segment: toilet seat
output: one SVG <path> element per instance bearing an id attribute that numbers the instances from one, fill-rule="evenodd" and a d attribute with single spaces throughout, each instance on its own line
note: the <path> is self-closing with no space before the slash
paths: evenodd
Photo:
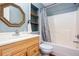
<path id="1" fill-rule="evenodd" d="M 53 46 L 48 44 L 42 43 L 41 45 L 40 43 L 40 48 L 44 49 L 49 50 L 53 49 Z"/>
<path id="2" fill-rule="evenodd" d="M 52 53 L 53 49 L 53 46 L 51 44 L 47 43 L 43 43 L 41 44 L 40 45 L 41 53 L 45 55 L 50 55 L 48 54 Z"/>

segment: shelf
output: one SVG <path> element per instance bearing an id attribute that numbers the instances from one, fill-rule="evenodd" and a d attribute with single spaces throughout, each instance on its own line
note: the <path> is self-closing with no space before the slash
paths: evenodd
<path id="1" fill-rule="evenodd" d="M 38 25 L 38 23 L 32 22 L 30 23 L 33 24 Z"/>
<path id="2" fill-rule="evenodd" d="M 31 16 L 37 17 L 38 19 L 38 16 L 36 14 L 32 13 L 31 12 Z"/>
<path id="3" fill-rule="evenodd" d="M 31 15 L 32 18 L 32 16 L 37 19 L 38 17 L 39 16 Z"/>
<path id="4" fill-rule="evenodd" d="M 76 43 L 79 43 L 79 40 L 75 40 L 72 42 Z"/>
<path id="5" fill-rule="evenodd" d="M 36 23 L 38 23 L 38 19 L 31 19 L 31 22 Z"/>

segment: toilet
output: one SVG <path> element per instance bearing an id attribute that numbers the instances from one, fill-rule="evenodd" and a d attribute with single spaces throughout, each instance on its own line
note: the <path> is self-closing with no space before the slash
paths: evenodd
<path id="1" fill-rule="evenodd" d="M 41 43 L 40 46 L 41 51 L 43 55 L 48 55 L 52 52 L 53 48 L 53 46 L 51 44 L 47 43 Z"/>

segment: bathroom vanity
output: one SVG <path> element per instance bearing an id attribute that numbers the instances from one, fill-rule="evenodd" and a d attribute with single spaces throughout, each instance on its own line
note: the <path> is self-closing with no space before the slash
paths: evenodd
<path id="1" fill-rule="evenodd" d="M 0 56 L 35 56 L 40 55 L 39 46 L 39 35 L 31 34 L 26 34 L 22 33 L 18 36 L 12 36 L 11 34 L 7 35 L 6 36 L 7 32 L 5 35 L 4 34 L 1 35 L 0 33 Z M 5 36 L 3 37 L 2 38 L 3 35 Z"/>
<path id="2" fill-rule="evenodd" d="M 4 3 L 0 4 L 0 20 L 9 27 L 15 28 L 13 27 L 17 28 L 15 29 L 15 33 L 11 32 L 0 33 L 0 56 L 35 56 L 40 54 L 39 49 L 39 35 L 33 34 L 31 34 L 24 32 L 19 33 L 19 28 L 17 27 L 21 27 L 25 22 L 25 14 L 21 7 L 19 5 L 12 3 Z M 14 14 L 14 18 L 13 16 Z"/>

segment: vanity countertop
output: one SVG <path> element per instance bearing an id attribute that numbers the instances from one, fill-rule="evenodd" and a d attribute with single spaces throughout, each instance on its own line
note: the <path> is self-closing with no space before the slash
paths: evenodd
<path id="1" fill-rule="evenodd" d="M 26 32 L 21 32 L 20 35 L 14 35 L 14 33 L 12 32 L 8 32 L 6 33 L 0 33 L 0 46 L 1 46 L 12 43 L 23 40 L 35 37 L 36 37 L 40 36 L 36 34 L 30 34 Z"/>

